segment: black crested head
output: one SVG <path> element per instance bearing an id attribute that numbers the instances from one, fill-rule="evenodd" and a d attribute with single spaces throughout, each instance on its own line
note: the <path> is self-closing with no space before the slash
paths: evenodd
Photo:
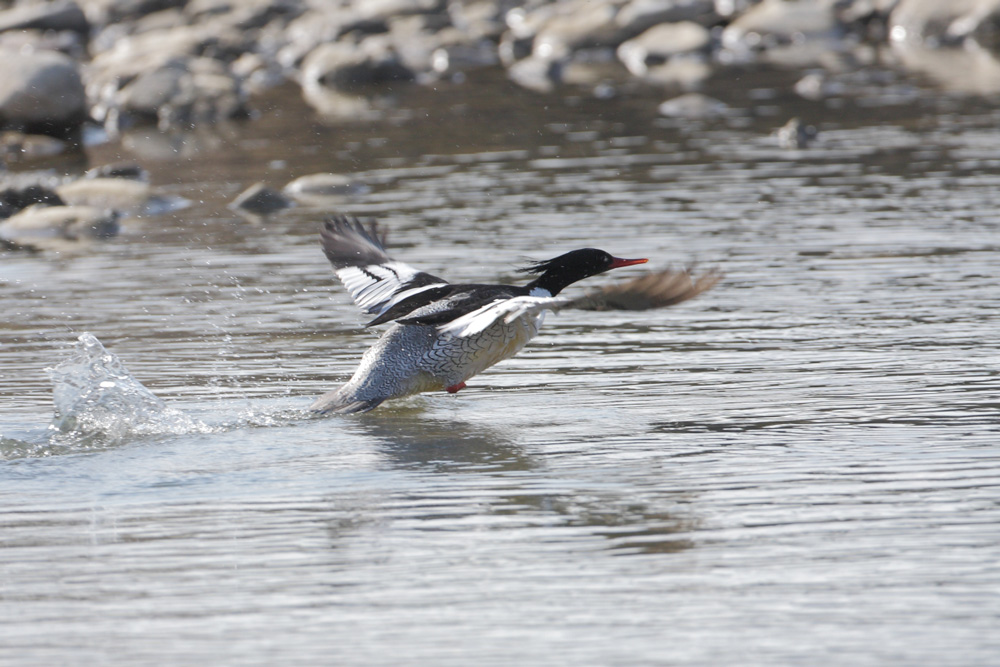
<path id="1" fill-rule="evenodd" d="M 526 286 L 530 289 L 539 288 L 547 290 L 553 297 L 567 286 L 582 279 L 616 268 L 644 263 L 649 260 L 643 259 L 623 259 L 615 257 L 602 250 L 591 248 L 586 248 L 569 252 L 549 260 L 536 262 L 520 269 L 519 272 L 537 274 L 541 275 Z"/>

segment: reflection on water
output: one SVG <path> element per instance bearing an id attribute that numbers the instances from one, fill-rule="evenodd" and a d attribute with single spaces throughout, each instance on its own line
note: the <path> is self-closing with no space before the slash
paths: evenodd
<path id="1" fill-rule="evenodd" d="M 272 664 L 293 653 L 304 662 L 363 664 L 801 664 L 989 664 L 997 653 L 1000 464 L 996 284 L 1000 132 L 992 106 L 899 85 L 893 95 L 801 99 L 791 92 L 797 76 L 773 70 L 710 82 L 707 91 L 737 112 L 709 120 L 655 118 L 656 100 L 539 97 L 499 82 L 407 89 L 371 123 L 323 123 L 279 96 L 254 123 L 223 128 L 211 136 L 138 136 L 90 149 L 95 164 L 137 157 L 151 172 L 157 194 L 192 201 L 188 208 L 132 219 L 120 238 L 72 256 L 1 254 L 0 398 L 0 663 L 209 662 Z M 333 207 L 383 219 L 398 258 L 455 281 L 513 280 L 522 261 L 586 245 L 653 258 L 653 265 L 720 265 L 726 280 L 695 301 L 654 314 L 561 312 L 517 358 L 475 379 L 459 395 L 429 394 L 353 418 L 304 419 L 310 400 L 348 377 L 374 336 L 333 278 L 317 243 L 317 221 Z M 134 434 L 97 442 L 49 432 L 54 400 L 43 369 L 61 361 L 82 332 L 92 332 L 154 397 L 209 428 Z M 249 223 L 226 206 L 258 180 L 278 189 L 299 176 L 329 171 L 366 187 Z M 773 134 L 794 115 L 820 131 L 808 149 L 781 149 Z"/>

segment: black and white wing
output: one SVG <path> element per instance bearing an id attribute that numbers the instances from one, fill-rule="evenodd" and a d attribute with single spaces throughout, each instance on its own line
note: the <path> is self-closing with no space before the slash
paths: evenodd
<path id="1" fill-rule="evenodd" d="M 325 221 L 321 234 L 322 246 L 336 273 L 356 303 L 364 312 L 376 316 L 368 325 L 379 324 L 406 315 L 425 300 L 417 295 L 428 296 L 449 287 L 447 281 L 416 269 L 409 265 L 392 259 L 386 252 L 384 235 L 373 221 L 366 226 L 355 218 L 344 216 L 335 216 Z"/>
<path id="2" fill-rule="evenodd" d="M 638 278 L 612 284 L 579 297 L 521 296 L 494 299 L 439 326 L 439 331 L 459 337 L 474 336 L 499 321 L 509 324 L 518 318 L 527 315 L 534 316 L 546 311 L 558 312 L 565 309 L 642 311 L 667 307 L 689 300 L 708 290 L 721 280 L 722 275 L 718 270 L 712 269 L 694 278 L 689 270 L 679 271 L 669 270 L 648 273 Z"/>

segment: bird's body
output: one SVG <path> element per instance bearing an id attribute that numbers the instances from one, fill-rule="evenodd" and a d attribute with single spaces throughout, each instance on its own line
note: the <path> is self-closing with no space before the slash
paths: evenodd
<path id="1" fill-rule="evenodd" d="M 390 258 L 385 252 L 384 241 L 374 224 L 367 227 L 354 220 L 338 216 L 326 222 L 321 236 L 325 253 L 359 307 L 375 317 L 368 325 L 394 323 L 364 355 L 353 377 L 345 385 L 320 397 L 310 408 L 317 413 L 348 413 L 369 411 L 387 400 L 424 392 L 446 390 L 453 393 L 465 387 L 465 381 L 492 366 L 518 353 L 538 332 L 546 311 L 570 307 L 589 307 L 581 301 L 556 296 L 566 286 L 578 280 L 617 267 L 638 264 L 647 260 L 622 260 L 596 249 L 577 250 L 523 270 L 539 276 L 525 286 L 476 284 L 452 284 Z"/>

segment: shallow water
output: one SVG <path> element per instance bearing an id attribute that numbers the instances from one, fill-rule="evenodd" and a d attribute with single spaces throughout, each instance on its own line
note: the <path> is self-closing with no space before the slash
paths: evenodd
<path id="1" fill-rule="evenodd" d="M 794 79 L 775 73 L 716 82 L 716 93 L 741 112 L 709 122 L 656 118 L 656 96 L 614 101 L 539 96 L 491 82 L 405 90 L 376 124 L 323 123 L 301 108 L 291 91 L 276 91 L 258 119 L 207 137 L 134 137 L 90 149 L 94 164 L 131 156 L 149 168 L 161 193 L 191 200 L 186 209 L 130 222 L 122 238 L 61 256 L 1 254 L 0 291 L 7 314 L 0 327 L 0 661 L 22 664 L 166 663 L 533 664 L 990 664 L 1000 653 L 1000 352 L 997 347 L 1000 113 L 984 104 L 919 90 L 898 103 L 889 95 L 808 104 L 783 92 Z M 519 356 L 473 380 L 463 392 L 410 398 L 365 415 L 314 420 L 301 414 L 312 398 L 347 377 L 373 336 L 335 281 L 317 245 L 317 222 L 332 208 L 381 218 L 400 259 L 455 280 L 514 279 L 512 267 L 586 244 L 653 263 L 719 265 L 727 276 L 714 290 L 674 309 L 637 314 L 564 312 Z M 63 361 L 82 332 L 95 334 L 137 380 L 189 421 L 149 432 L 119 421 L 115 438 L 52 430 L 52 388 L 43 369 Z M 276 186 L 317 170 L 348 174 L 371 190 L 260 221 L 245 221 L 225 205 L 257 179 Z M 784 151 L 769 134 L 795 113 L 820 127 L 820 142 L 808 150 Z"/>

